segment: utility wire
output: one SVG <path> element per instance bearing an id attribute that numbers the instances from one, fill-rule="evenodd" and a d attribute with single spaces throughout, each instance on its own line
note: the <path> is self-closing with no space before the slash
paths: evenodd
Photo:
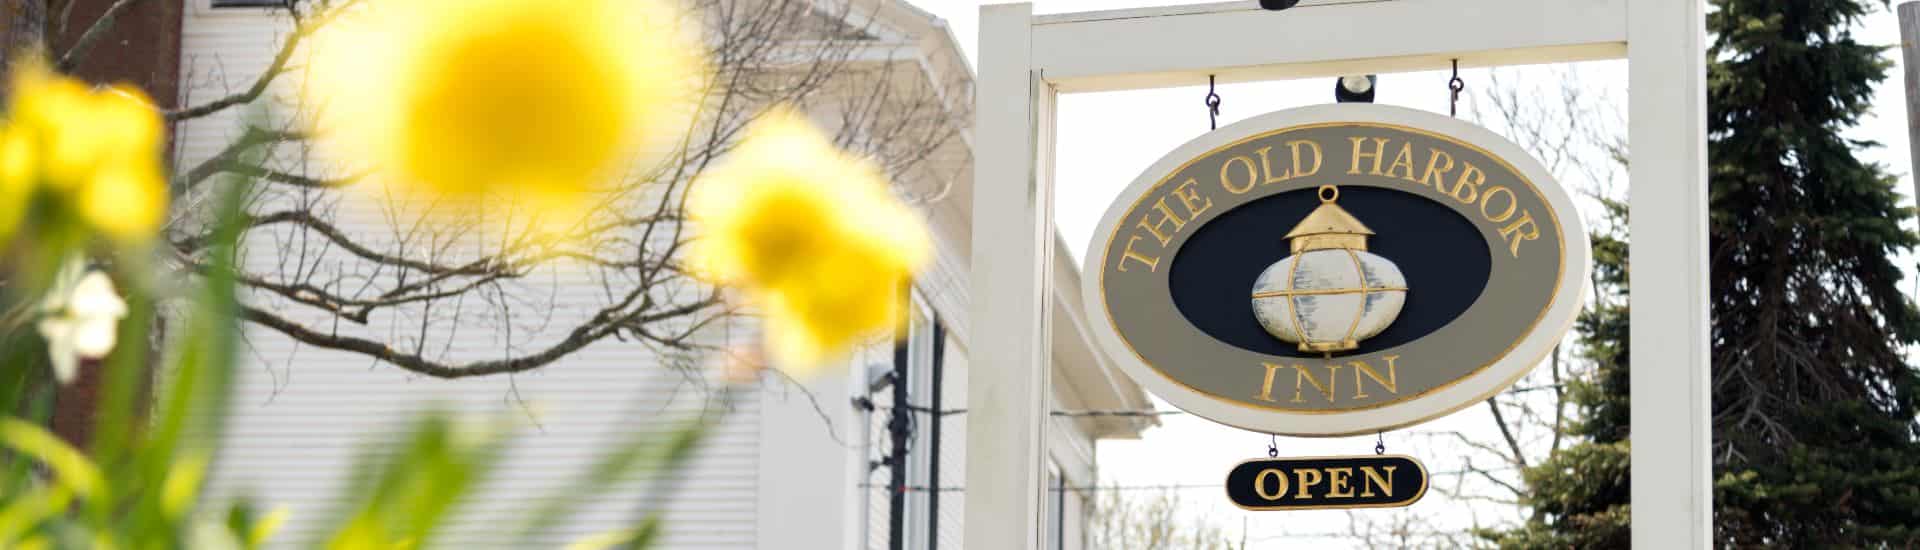
<path id="1" fill-rule="evenodd" d="M 1056 410 L 1051 412 L 1051 416 L 1060 417 L 1154 417 L 1187 414 L 1183 411 L 1164 410 L 1092 409 L 1094 410 Z M 969 413 L 966 408 L 945 409 L 936 411 L 929 407 L 910 403 L 903 407 L 912 412 L 927 414 L 938 414 L 942 416 L 960 415 Z M 870 411 L 892 411 L 898 407 L 876 403 L 866 397 L 857 397 L 852 400 L 855 408 Z"/>

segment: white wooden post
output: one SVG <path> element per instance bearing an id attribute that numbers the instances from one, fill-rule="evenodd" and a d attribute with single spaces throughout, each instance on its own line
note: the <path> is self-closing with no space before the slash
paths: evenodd
<path id="1" fill-rule="evenodd" d="M 1704 9 L 1700 0 L 1633 0 L 1629 7 L 1629 78 L 1631 337 L 1631 442 L 1632 542 L 1638 548 L 1710 548 L 1711 504 L 1709 346 Z"/>
<path id="2" fill-rule="evenodd" d="M 989 5 L 981 9 L 972 248 L 970 353 L 964 546 L 981 550 L 1039 550 L 1042 546 L 1044 444 L 1049 417 L 1051 277 L 1053 243 L 1052 134 L 1054 93 L 1031 65 L 1031 6 L 1027 4 Z"/>
<path id="3" fill-rule="evenodd" d="M 1443 69 L 1456 59 L 1470 67 L 1629 57 L 1630 94 L 1632 323 L 1633 543 L 1640 548 L 1707 548 L 1711 532 L 1709 365 L 1707 292 L 1704 7 L 1701 0 L 1307 0 L 1285 12 L 1263 12 L 1249 1 L 1034 16 L 1028 3 L 982 7 L 974 201 L 971 346 L 966 513 L 966 547 L 973 550 L 1034 550 L 1041 547 L 1043 444 L 1048 413 L 1048 340 L 1052 223 L 1053 103 L 1058 93 L 1139 89 L 1199 84 L 1209 75 L 1231 82 Z M 1356 24 L 1370 29 L 1365 40 L 1351 39 Z"/>
<path id="4" fill-rule="evenodd" d="M 1898 22 L 1900 30 L 1904 86 L 1908 123 L 1911 173 L 1920 174 L 1920 1 L 1905 1 L 1897 6 Z M 1915 197 L 1920 197 L 1920 178 L 1915 178 Z"/>

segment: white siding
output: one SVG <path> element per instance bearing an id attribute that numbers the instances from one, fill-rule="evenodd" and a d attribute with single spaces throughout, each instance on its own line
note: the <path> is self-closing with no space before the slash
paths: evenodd
<path id="1" fill-rule="evenodd" d="M 294 515 L 276 542 L 295 545 L 312 536 L 334 506 L 352 456 L 405 426 L 400 419 L 427 406 L 439 406 L 510 421 L 522 433 L 499 472 L 454 525 L 460 536 L 445 543 L 446 547 L 490 547 L 488 529 L 571 478 L 616 436 L 659 424 L 656 414 L 700 406 L 700 390 L 648 349 L 609 339 L 531 373 L 450 381 L 421 377 L 359 355 L 306 347 L 267 329 L 250 329 L 233 424 L 213 479 L 215 495 L 255 494 L 263 503 L 289 506 Z M 864 366 L 891 363 L 890 348 L 880 346 L 849 361 L 851 375 L 811 379 L 804 390 L 775 375 L 759 391 L 742 398 L 687 471 L 668 513 L 666 548 L 813 549 L 887 547 L 887 468 L 868 469 L 865 462 L 886 453 L 886 415 L 853 411 L 847 400 L 864 389 Z M 966 290 L 970 154 L 956 141 L 906 186 L 923 191 L 950 179 L 960 184 L 939 203 L 923 206 L 938 238 L 938 259 L 916 284 L 948 328 L 943 407 L 967 407 Z M 186 0 L 182 59 L 184 103 L 198 103 L 246 88 L 272 57 L 289 23 L 260 9 L 210 9 L 207 0 Z M 458 357 L 535 344 L 541 327 L 559 327 L 605 302 L 597 287 L 581 273 L 554 271 L 537 287 L 554 291 L 505 319 L 473 319 L 435 324 L 426 339 Z M 638 480 L 583 508 L 585 514 L 557 530 L 548 544 L 632 525 L 644 483 Z M 179 127 L 178 164 L 184 168 L 218 152 L 237 133 L 238 109 Z M 1055 420 L 1055 454 L 1073 485 L 1091 482 L 1091 444 L 1081 422 Z M 966 414 L 944 417 L 940 487 L 965 487 Z M 406 311 L 374 316 L 366 327 L 339 322 L 337 330 L 409 345 L 396 331 L 436 312 Z M 961 549 L 965 490 L 940 492 L 939 548 Z M 263 232 L 249 243 L 249 267 L 272 272 L 283 253 L 307 253 L 288 244 L 293 235 Z M 394 245 L 379 212 L 345 203 L 336 220 L 378 245 Z M 272 296 L 254 296 L 252 304 L 277 311 L 296 311 Z M 1069 509 L 1069 541 L 1079 539 L 1078 506 Z M 1059 408 L 1084 407 L 1078 396 L 1058 394 Z M 330 318 L 309 316 L 295 320 L 333 330 Z M 272 199 L 295 202 L 314 198 L 295 194 Z M 718 336 L 751 335 L 745 326 Z M 892 404 L 884 392 L 872 396 L 879 405 Z M 910 548 L 924 547 L 925 535 L 916 535 Z"/>
<path id="2" fill-rule="evenodd" d="M 835 374 L 810 380 L 802 388 L 775 379 L 761 395 L 760 439 L 752 444 L 758 453 L 760 482 L 757 487 L 758 542 L 741 547 L 768 550 L 851 548 L 858 533 L 847 528 L 850 514 L 855 511 L 859 479 L 854 472 L 862 420 L 849 405 L 849 390 L 858 378 Z M 860 372 L 856 367 L 844 372 Z"/>
<path id="3" fill-rule="evenodd" d="M 967 414 L 948 415 L 943 421 L 942 436 L 944 440 L 939 458 L 942 464 L 940 487 L 966 487 Z M 943 409 L 966 409 L 968 401 L 969 354 L 962 340 L 950 333 L 946 347 L 947 355 L 944 368 Z M 964 547 L 964 512 L 966 491 L 946 491 L 940 494 L 939 549 L 960 550 Z"/>
<path id="4" fill-rule="evenodd" d="M 250 326 L 232 423 L 212 481 L 214 495 L 254 494 L 263 504 L 287 506 L 294 515 L 274 542 L 290 546 L 312 538 L 336 506 L 352 457 L 405 427 L 408 414 L 429 407 L 450 408 L 476 419 L 505 419 L 520 432 L 493 480 L 457 515 L 447 547 L 501 546 L 490 534 L 533 500 L 555 493 L 621 435 L 662 425 L 658 415 L 703 406 L 700 387 L 666 366 L 648 349 L 611 339 L 585 348 L 556 363 L 522 375 L 453 380 L 428 379 L 358 355 L 305 347 L 268 329 Z M 761 464 L 761 396 L 753 393 L 740 401 L 695 458 L 667 512 L 666 548 L 745 548 L 755 544 Z M 183 73 L 188 103 L 202 102 L 246 87 L 272 56 L 288 23 L 259 9 L 210 9 L 206 0 L 189 0 L 183 23 Z M 427 338 L 456 356 L 500 350 L 504 344 L 530 345 L 539 335 L 510 332 L 528 327 L 565 327 L 604 302 L 597 285 L 583 284 L 582 274 L 554 271 L 538 288 L 555 290 L 511 319 L 435 322 Z M 556 529 L 547 545 L 635 525 L 647 480 L 635 480 L 586 505 L 573 521 Z M 219 151 L 238 130 L 230 113 L 180 127 L 179 164 L 187 167 Z M 268 231 L 248 242 L 249 269 L 272 273 L 289 242 Z M 342 333 L 388 337 L 429 312 L 415 310 L 399 315 L 375 315 L 366 327 L 339 322 Z M 382 234 L 378 213 L 347 204 L 338 219 L 345 230 L 364 235 Z M 248 298 L 255 306 L 281 312 L 296 310 L 264 295 Z M 309 326 L 333 329 L 329 318 L 289 314 Z M 266 207 L 304 197 L 282 196 L 268 201 Z"/>

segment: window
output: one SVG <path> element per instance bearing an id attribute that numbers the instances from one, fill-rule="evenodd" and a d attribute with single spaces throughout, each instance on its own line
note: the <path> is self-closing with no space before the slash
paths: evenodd
<path id="1" fill-rule="evenodd" d="M 933 486 L 932 469 L 935 458 L 932 453 L 939 448 L 932 436 L 933 415 L 930 410 L 912 414 L 909 450 L 907 457 L 907 477 L 909 485 L 928 489 L 910 494 L 906 504 L 906 526 L 907 539 L 902 548 L 923 549 L 930 547 L 930 530 L 935 527 L 930 515 L 932 503 L 939 493 Z M 908 352 L 908 403 L 917 407 L 931 407 L 934 388 L 932 377 L 932 365 L 933 319 L 932 310 L 916 292 L 912 304 L 907 344 Z M 943 475 L 951 476 L 953 471 L 949 468 Z"/>
<path id="2" fill-rule="evenodd" d="M 865 445 L 860 450 L 869 468 L 865 545 L 869 549 L 888 549 L 898 536 L 899 548 L 913 550 L 957 548 L 952 544 L 935 543 L 936 532 L 957 532 L 955 524 L 940 525 L 940 517 L 953 518 L 957 503 L 950 498 L 942 502 L 942 497 L 956 494 L 938 489 L 957 485 L 958 464 L 938 462 L 938 455 L 952 453 L 942 445 L 956 433 L 951 425 L 936 435 L 939 425 L 950 419 L 934 413 L 932 408 L 951 409 L 961 405 L 934 399 L 934 394 L 957 380 L 944 374 L 943 361 L 936 359 L 936 341 L 944 343 L 944 332 L 931 305 L 918 293 L 914 294 L 904 345 L 904 384 L 893 373 L 896 349 L 890 341 L 882 349 L 870 350 L 863 361 L 874 374 L 867 375 L 866 399 L 875 406 L 867 411 Z M 901 469 L 899 483 L 910 489 L 900 495 L 899 509 L 893 508 L 894 467 Z M 901 415 L 903 432 L 896 434 L 892 422 L 896 414 Z M 897 444 L 905 460 L 891 459 Z"/>

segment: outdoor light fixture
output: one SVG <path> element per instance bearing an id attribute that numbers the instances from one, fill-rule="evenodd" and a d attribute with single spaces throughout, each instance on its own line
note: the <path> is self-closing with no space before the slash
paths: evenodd
<path id="1" fill-rule="evenodd" d="M 1373 103 L 1375 96 L 1375 86 L 1377 78 L 1375 75 L 1354 75 L 1341 77 L 1336 81 L 1335 96 L 1338 103 Z"/>
<path id="2" fill-rule="evenodd" d="M 866 366 L 866 378 L 868 393 L 877 393 L 889 387 L 894 381 L 894 374 L 892 365 L 879 363 L 875 363 Z"/>

